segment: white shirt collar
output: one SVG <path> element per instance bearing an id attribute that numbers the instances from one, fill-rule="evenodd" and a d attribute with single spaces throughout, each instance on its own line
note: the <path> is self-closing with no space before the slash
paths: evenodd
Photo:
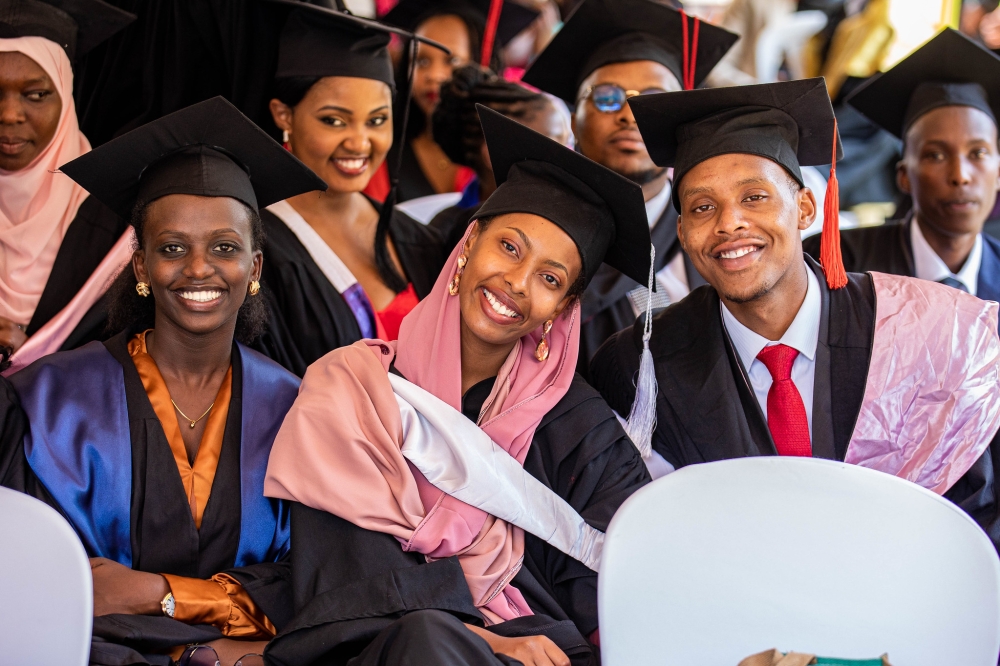
<path id="1" fill-rule="evenodd" d="M 660 219 L 669 204 L 671 200 L 671 184 L 669 179 L 659 193 L 649 200 L 645 202 L 645 206 L 649 228 L 652 229 Z"/>
<path id="2" fill-rule="evenodd" d="M 978 276 L 982 260 L 983 248 L 982 234 L 978 234 L 973 248 L 964 265 L 957 274 L 952 272 L 930 245 L 923 234 L 917 222 L 914 218 L 911 222 L 911 244 L 913 253 L 915 277 L 926 280 L 938 282 L 945 278 L 950 277 L 962 283 L 971 295 L 976 295 L 977 291 Z"/>
<path id="3" fill-rule="evenodd" d="M 720 302 L 725 327 L 739 355 L 745 369 L 749 370 L 757 356 L 764 347 L 775 344 L 782 344 L 792 347 L 811 361 L 815 359 L 822 307 L 820 286 L 814 272 L 806 265 L 807 281 L 807 292 L 804 300 L 793 321 L 779 341 L 770 341 L 740 323 L 724 304 Z"/>

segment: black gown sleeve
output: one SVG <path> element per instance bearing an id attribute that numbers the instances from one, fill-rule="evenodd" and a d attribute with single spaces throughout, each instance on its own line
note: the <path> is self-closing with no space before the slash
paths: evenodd
<path id="1" fill-rule="evenodd" d="M 600 395 L 577 375 L 565 397 L 546 417 L 538 429 L 524 464 L 525 469 L 564 499 L 594 528 L 604 531 L 618 508 L 631 494 L 650 481 L 647 469 L 634 445 Z M 549 591 L 583 635 L 588 636 L 598 627 L 597 606 L 597 573 L 536 537 L 526 534 L 525 566 Z"/>
<path id="2" fill-rule="evenodd" d="M 944 497 L 959 506 L 982 527 L 996 549 L 1000 552 L 1000 499 L 997 495 L 998 490 L 995 472 L 1000 464 L 1000 432 L 994 438 L 986 451 L 956 484 L 945 493 Z"/>

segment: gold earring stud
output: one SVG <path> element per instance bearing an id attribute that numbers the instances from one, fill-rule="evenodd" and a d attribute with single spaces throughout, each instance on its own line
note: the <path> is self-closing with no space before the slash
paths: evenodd
<path id="1" fill-rule="evenodd" d="M 542 336 L 535 350 L 535 358 L 540 362 L 544 362 L 549 357 L 549 345 L 547 339 L 546 339 L 553 325 L 553 320 L 549 319 L 543 324 L 542 331 Z"/>
<path id="2" fill-rule="evenodd" d="M 142 281 L 137 282 L 135 289 L 138 295 L 142 297 L 147 297 L 150 295 L 151 291 L 148 284 Z"/>
<path id="3" fill-rule="evenodd" d="M 467 262 L 465 255 L 460 255 L 457 260 L 457 265 L 458 267 L 455 275 L 450 282 L 448 287 L 448 291 L 451 296 L 456 296 L 459 292 L 460 280 Z"/>
<path id="4" fill-rule="evenodd" d="M 260 284 L 258 280 L 254 280 L 249 283 L 248 290 L 249 296 L 255 296 L 259 293 L 260 289 Z"/>

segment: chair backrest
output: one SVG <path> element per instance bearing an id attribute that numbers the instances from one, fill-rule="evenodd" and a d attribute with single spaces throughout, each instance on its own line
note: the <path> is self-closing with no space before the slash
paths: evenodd
<path id="1" fill-rule="evenodd" d="M 804 76 L 799 61 L 801 52 L 806 42 L 825 27 L 827 20 L 825 12 L 815 10 L 795 12 L 778 17 L 761 32 L 758 38 L 755 55 L 756 75 L 758 83 L 767 83 L 777 81 L 782 62 L 787 59 L 793 78 L 800 78 Z"/>
<path id="2" fill-rule="evenodd" d="M 34 666 L 84 666 L 89 662 L 93 607 L 92 576 L 88 558 L 82 544 L 66 520 L 44 503 L 28 496 L 5 488 L 0 488 L 0 587 L 0 664 L 30 664 Z"/>
<path id="3" fill-rule="evenodd" d="M 608 666 L 643 664 L 698 664 L 702 666 L 735 666 L 745 657 L 771 648 L 848 659 L 876 658 L 886 652 L 892 664 L 911 666 L 950 664 L 995 666 L 1000 648 L 1000 559 L 985 533 L 954 504 L 914 484 L 875 471 L 831 461 L 797 458 L 755 457 L 685 467 L 641 489 L 624 503 L 611 522 L 604 547 L 599 580 L 599 610 L 603 665 Z"/>

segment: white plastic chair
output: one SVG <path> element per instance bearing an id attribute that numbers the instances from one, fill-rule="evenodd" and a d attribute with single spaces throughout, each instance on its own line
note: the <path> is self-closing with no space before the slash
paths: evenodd
<path id="1" fill-rule="evenodd" d="M 911 666 L 995 666 L 1000 648 L 1000 559 L 984 532 L 954 504 L 916 485 L 879 472 L 826 460 L 756 457 L 685 467 L 651 484 L 628 499 L 609 525 L 599 577 L 599 610 L 603 665 L 612 666 L 643 664 L 697 664 L 701 666 L 736 666 L 743 658 L 771 648 L 849 659 L 873 659 L 887 652 L 892 664 Z"/>
<path id="2" fill-rule="evenodd" d="M 804 78 L 804 74 L 801 62 L 801 51 L 807 41 L 825 27 L 827 18 L 824 12 L 816 10 L 796 12 L 780 17 L 767 26 L 759 35 L 755 51 L 756 78 L 759 83 L 767 83 L 776 81 L 782 62 L 787 59 L 792 79 Z"/>
<path id="3" fill-rule="evenodd" d="M 42 502 L 23 494 L 0 487 L 0 591 L 0 663 L 39 666 L 85 666 L 89 661 L 93 607 L 92 576 L 88 558 L 82 544 L 69 524 L 54 510 Z"/>

